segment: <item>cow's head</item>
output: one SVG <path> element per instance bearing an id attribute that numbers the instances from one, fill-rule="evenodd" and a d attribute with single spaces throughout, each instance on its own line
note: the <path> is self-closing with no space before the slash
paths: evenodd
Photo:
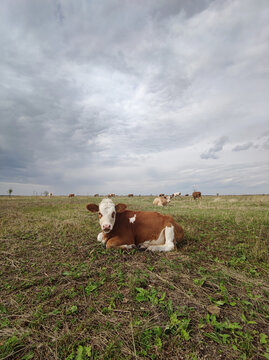
<path id="1" fill-rule="evenodd" d="M 98 212 L 99 214 L 99 221 L 101 228 L 105 233 L 109 233 L 112 230 L 115 223 L 116 217 L 116 213 L 120 213 L 124 212 L 127 206 L 124 204 L 119 204 L 115 205 L 112 200 L 108 199 L 103 199 L 99 206 L 95 204 L 89 204 L 86 206 L 87 210 L 91 211 L 92 212 Z"/>

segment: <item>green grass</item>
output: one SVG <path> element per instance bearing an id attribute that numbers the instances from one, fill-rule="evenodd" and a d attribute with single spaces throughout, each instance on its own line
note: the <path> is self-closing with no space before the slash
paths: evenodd
<path id="1" fill-rule="evenodd" d="M 0 359 L 101 359 L 184 359 L 188 360 L 209 359 L 269 359 L 269 284 L 268 280 L 269 196 L 232 196 L 214 197 L 206 196 L 201 200 L 194 201 L 189 198 L 174 199 L 168 207 L 162 208 L 152 206 L 153 197 L 115 198 L 115 202 L 127 203 L 129 209 L 152 211 L 171 214 L 185 229 L 185 238 L 176 251 L 168 253 L 154 253 L 139 251 L 106 250 L 96 239 L 99 229 L 97 216 L 87 211 L 85 207 L 88 202 L 100 203 L 100 198 L 78 197 L 71 199 L 64 197 L 45 198 L 33 197 L 0 197 Z"/>

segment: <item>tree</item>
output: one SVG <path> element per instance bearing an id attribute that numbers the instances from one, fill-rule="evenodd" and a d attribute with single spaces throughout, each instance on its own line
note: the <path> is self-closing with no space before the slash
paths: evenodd
<path id="1" fill-rule="evenodd" d="M 14 190 L 10 188 L 8 191 L 9 195 L 9 197 L 10 197 L 13 191 Z"/>

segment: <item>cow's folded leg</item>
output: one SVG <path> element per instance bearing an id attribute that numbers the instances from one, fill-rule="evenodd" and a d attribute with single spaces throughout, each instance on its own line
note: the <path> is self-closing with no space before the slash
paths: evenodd
<path id="1" fill-rule="evenodd" d="M 134 244 L 129 245 L 125 244 L 126 245 L 122 245 L 118 247 L 118 248 L 126 250 L 130 250 L 136 248 L 136 245 Z"/>
<path id="2" fill-rule="evenodd" d="M 160 234 L 158 238 L 159 239 L 153 240 L 144 241 L 144 242 L 139 244 L 139 248 L 142 249 L 148 249 L 149 246 L 162 245 L 164 244 L 165 239 L 164 235 L 165 229 L 163 229 Z"/>
<path id="3" fill-rule="evenodd" d="M 111 238 L 106 242 L 106 248 L 116 248 L 129 249 L 135 247 L 135 244 L 127 244 L 125 240 L 117 236 L 115 236 Z"/>
<path id="4" fill-rule="evenodd" d="M 147 247 L 146 250 L 149 251 L 161 251 L 165 252 L 174 250 L 175 246 L 173 245 L 172 245 L 169 247 L 168 248 L 165 244 L 163 245 L 152 245 Z"/>
<path id="5" fill-rule="evenodd" d="M 97 236 L 97 241 L 102 242 L 103 240 L 103 234 L 101 231 Z"/>
<path id="6" fill-rule="evenodd" d="M 105 244 L 106 242 L 103 236 L 103 234 L 104 233 L 100 232 L 97 237 L 97 241 L 102 242 L 100 243 Z"/>
<path id="7" fill-rule="evenodd" d="M 138 247 L 141 249 L 147 249 L 151 242 L 150 241 L 146 241 L 144 242 L 139 244 Z"/>
<path id="8" fill-rule="evenodd" d="M 162 244 L 158 243 L 160 244 L 155 243 L 155 245 L 151 243 L 147 248 L 147 250 L 152 251 L 163 251 L 165 252 L 169 251 L 174 250 L 175 246 L 174 235 L 174 226 L 166 226 L 165 229 L 165 242 Z"/>

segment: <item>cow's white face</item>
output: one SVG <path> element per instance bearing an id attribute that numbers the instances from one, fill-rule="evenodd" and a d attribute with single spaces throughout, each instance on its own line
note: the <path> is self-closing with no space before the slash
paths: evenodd
<path id="1" fill-rule="evenodd" d="M 89 204 L 86 206 L 89 211 L 94 212 L 98 212 L 99 214 L 99 221 L 101 228 L 105 233 L 109 233 L 113 228 L 116 220 L 116 213 L 119 213 L 124 212 L 127 206 L 124 204 L 119 204 L 115 205 L 111 199 L 103 199 L 101 203 L 100 203 L 98 207 L 96 204 Z"/>
<path id="2" fill-rule="evenodd" d="M 116 215 L 116 211 L 115 204 L 109 199 L 103 199 L 99 206 L 99 222 L 102 230 L 106 233 L 110 232 L 112 230 L 115 223 Z"/>

